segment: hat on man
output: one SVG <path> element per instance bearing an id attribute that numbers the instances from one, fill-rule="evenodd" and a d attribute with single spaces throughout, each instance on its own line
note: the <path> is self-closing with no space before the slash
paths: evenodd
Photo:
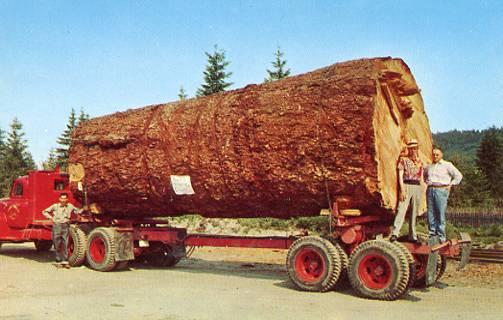
<path id="1" fill-rule="evenodd" d="M 415 139 L 411 139 L 409 140 L 408 140 L 407 144 L 407 148 L 417 148 L 418 146 L 419 145 L 417 140 Z"/>

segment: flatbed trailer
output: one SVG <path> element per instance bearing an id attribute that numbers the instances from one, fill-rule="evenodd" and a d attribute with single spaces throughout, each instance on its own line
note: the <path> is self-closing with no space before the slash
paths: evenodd
<path id="1" fill-rule="evenodd" d="M 441 243 L 423 236 L 421 243 L 412 243 L 404 239 L 394 242 L 387 241 L 393 220 L 392 216 L 362 214 L 359 210 L 345 207 L 346 199 L 340 196 L 334 202 L 331 208 L 322 212 L 326 215 L 330 231 L 329 235 L 324 237 L 305 234 L 287 237 L 269 236 L 254 237 L 250 236 L 197 234 L 188 233 L 186 229 L 171 227 L 165 219 L 149 218 L 112 217 L 105 214 L 94 214 L 88 211 L 73 217 L 68 244 L 70 265 L 77 266 L 87 263 L 90 268 L 99 271 L 109 271 L 126 268 L 129 261 L 146 256 L 148 261 L 170 268 L 187 256 L 187 248 L 207 246 L 216 247 L 263 248 L 288 250 L 286 268 L 290 279 L 300 290 L 325 292 L 336 289 L 338 283 L 348 280 L 358 295 L 367 298 L 386 300 L 394 300 L 402 296 L 413 286 L 430 285 L 439 279 L 445 270 L 448 257 L 461 257 L 460 268 L 467 264 L 471 246 L 471 238 L 466 234 L 462 234 L 460 239 L 454 239 Z M 42 215 L 41 211 L 57 201 L 61 193 L 68 193 L 71 203 L 80 206 L 69 191 L 68 175 L 56 169 L 55 171 L 34 171 L 14 181 L 9 198 L 0 200 L 0 242 L 34 242 L 37 250 L 49 250 L 52 245 L 51 237 L 52 223 Z"/>

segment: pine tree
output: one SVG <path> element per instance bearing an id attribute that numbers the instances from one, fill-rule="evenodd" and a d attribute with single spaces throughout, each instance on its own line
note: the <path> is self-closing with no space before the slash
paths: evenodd
<path id="1" fill-rule="evenodd" d="M 219 48 L 215 44 L 214 51 L 212 54 L 205 52 L 208 59 L 208 62 L 205 68 L 204 75 L 204 82 L 201 86 L 196 93 L 198 97 L 207 96 L 219 92 L 225 91 L 225 89 L 232 85 L 232 82 L 226 82 L 225 80 L 231 76 L 233 72 L 226 72 L 226 67 L 231 63 L 227 61 L 226 62 L 225 51 L 217 49 Z"/>
<path id="2" fill-rule="evenodd" d="M 179 100 L 182 101 L 186 100 L 188 97 L 188 95 L 187 95 L 185 90 L 183 86 L 180 86 L 180 87 L 178 95 Z"/>
<path id="3" fill-rule="evenodd" d="M 79 117 L 77 121 L 77 125 L 84 121 L 90 120 L 88 119 L 90 118 L 89 114 L 85 113 L 83 108 L 81 108 L 80 111 Z"/>
<path id="4" fill-rule="evenodd" d="M 57 145 L 58 143 L 60 147 L 56 148 L 56 154 L 57 164 L 61 166 L 64 171 L 68 160 L 68 153 L 71 142 L 72 134 L 77 125 L 77 120 L 74 108 L 72 108 L 66 128 L 57 140 Z"/>
<path id="5" fill-rule="evenodd" d="M 0 189 L 4 195 L 8 195 L 8 194 L 12 181 L 19 176 L 25 175 L 30 170 L 35 170 L 35 165 L 34 161 L 28 150 L 27 142 L 24 138 L 24 133 L 22 130 L 22 125 L 17 118 L 14 118 L 10 126 L 11 129 L 8 135 L 6 144 L 5 144 L 2 164 L 3 166 L 2 170 L 4 176 L 0 182 Z"/>
<path id="6" fill-rule="evenodd" d="M 49 151 L 48 157 L 42 164 L 43 169 L 46 170 L 54 170 L 57 166 L 58 164 L 56 152 L 56 148 L 55 150 L 54 148 Z"/>
<path id="7" fill-rule="evenodd" d="M 485 132 L 477 152 L 476 164 L 489 183 L 489 187 L 493 195 L 497 198 L 503 198 L 503 138 L 496 127 L 491 127 Z"/>
<path id="8" fill-rule="evenodd" d="M 286 68 L 286 66 L 287 60 L 283 60 L 282 58 L 284 55 L 283 51 L 282 53 L 279 47 L 278 47 L 276 52 L 275 53 L 275 60 L 271 62 L 272 65 L 274 69 L 272 71 L 268 69 L 266 69 L 266 70 L 268 74 L 267 79 L 266 77 L 265 82 L 270 82 L 276 80 L 282 79 L 290 75 L 290 68 Z"/>

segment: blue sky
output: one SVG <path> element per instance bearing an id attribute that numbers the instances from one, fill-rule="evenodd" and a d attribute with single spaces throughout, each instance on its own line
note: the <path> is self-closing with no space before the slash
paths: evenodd
<path id="1" fill-rule="evenodd" d="M 37 163 L 43 161 L 65 127 L 71 108 L 82 108 L 93 117 L 140 106 L 176 100 L 181 84 L 191 96 L 200 85 L 206 59 L 204 52 L 213 50 L 214 43 L 225 50 L 235 88 L 262 82 L 278 45 L 282 48 L 293 74 L 306 72 L 338 62 L 362 57 L 385 56 L 402 57 L 410 67 L 421 89 L 433 132 L 454 129 L 483 129 L 492 125 L 503 126 L 503 1 L 258 1 L 44 1 L 0 0 L 0 128 L 6 130 L 15 116 L 23 123 L 30 149 Z"/>

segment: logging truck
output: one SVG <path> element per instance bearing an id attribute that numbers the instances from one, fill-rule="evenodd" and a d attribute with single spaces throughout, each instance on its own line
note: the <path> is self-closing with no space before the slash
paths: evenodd
<path id="1" fill-rule="evenodd" d="M 0 242 L 34 242 L 38 251 L 51 248 L 51 223 L 42 214 L 42 210 L 55 203 L 62 192 L 70 194 L 70 202 L 89 209 L 73 218 L 68 247 L 70 265 L 77 266 L 85 263 L 96 271 L 108 271 L 127 268 L 128 262 L 141 257 L 168 267 L 174 266 L 187 255 L 187 248 L 202 246 L 287 249 L 286 268 L 289 278 L 299 290 L 325 292 L 336 289 L 340 282 L 349 282 L 359 296 L 373 299 L 394 300 L 404 295 L 412 286 L 433 284 L 445 272 L 447 257 L 461 257 L 461 267 L 467 263 L 471 242 L 468 234 L 439 244 L 436 238 L 424 238 L 417 244 L 402 238 L 394 242 L 388 241 L 398 198 L 396 162 L 408 138 L 420 140 L 419 157 L 426 163 L 431 155 L 431 134 L 419 89 L 408 67 L 400 58 L 372 58 L 340 63 L 305 74 L 265 84 L 255 85 L 206 97 L 130 110 L 88 120 L 80 124 L 73 134 L 67 171 L 34 171 L 14 181 L 9 198 L 0 200 Z M 207 218 L 284 218 L 326 215 L 329 234 L 325 236 L 258 237 L 234 235 L 194 234 L 169 224 L 169 218 L 195 212 Z"/>

